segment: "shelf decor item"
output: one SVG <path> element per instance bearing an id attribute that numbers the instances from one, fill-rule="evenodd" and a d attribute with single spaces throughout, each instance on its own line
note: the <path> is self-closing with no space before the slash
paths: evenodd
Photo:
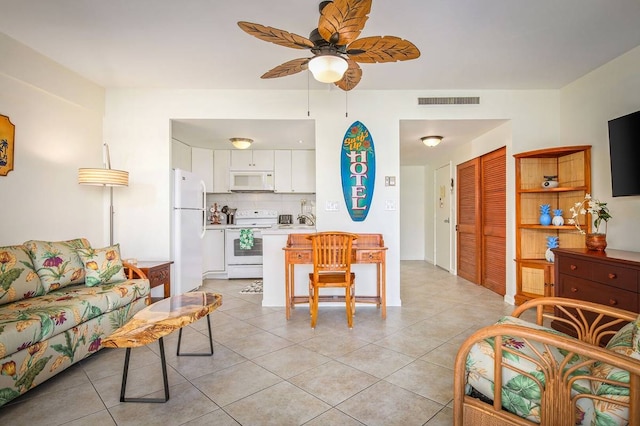
<path id="1" fill-rule="evenodd" d="M 586 246 L 589 250 L 604 251 L 607 245 L 606 238 L 606 234 L 608 221 L 612 218 L 606 203 L 600 201 L 591 197 L 590 193 L 587 193 L 584 200 L 575 204 L 570 210 L 573 216 L 568 220 L 569 224 L 573 224 L 578 230 L 582 234 L 586 235 L 585 242 Z M 581 227 L 580 221 L 577 219 L 579 215 L 588 215 L 592 216 L 595 232 L 590 233 L 586 233 Z M 604 221 L 604 232 L 600 232 L 600 226 Z"/>
<path id="2" fill-rule="evenodd" d="M 554 215 L 552 219 L 552 224 L 555 226 L 563 226 L 564 224 L 564 219 L 562 215 L 564 210 L 560 209 L 553 209 Z"/>
<path id="3" fill-rule="evenodd" d="M 559 186 L 559 182 L 557 180 L 558 175 L 554 175 L 550 176 L 544 175 L 545 181 L 542 182 L 541 186 L 546 189 L 552 188 L 556 188 Z"/>
<path id="4" fill-rule="evenodd" d="M 551 249 L 557 248 L 559 247 L 558 240 L 559 236 L 547 236 L 546 239 L 547 243 L 546 241 L 547 248 L 545 252 L 545 259 L 549 262 L 553 263 L 554 261 L 554 254 L 552 250 Z"/>
<path id="5" fill-rule="evenodd" d="M 552 222 L 552 218 L 550 214 L 551 209 L 550 204 L 544 204 L 540 205 L 540 210 L 541 216 L 540 214 L 539 220 L 540 224 L 546 226 L 550 225 Z"/>

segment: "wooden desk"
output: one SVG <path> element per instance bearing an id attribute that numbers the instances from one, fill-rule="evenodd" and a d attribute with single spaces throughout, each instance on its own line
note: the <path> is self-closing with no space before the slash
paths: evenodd
<path id="1" fill-rule="evenodd" d="M 164 298 L 167 298 L 171 296 L 171 282 L 170 265 L 174 262 L 170 261 L 138 261 L 135 266 L 141 270 L 142 270 L 149 280 L 151 289 L 152 288 L 162 285 L 164 288 Z"/>
<path id="2" fill-rule="evenodd" d="M 357 295 L 357 276 L 356 279 L 356 292 L 355 299 L 356 303 L 375 303 L 381 310 L 382 318 L 386 319 L 386 249 L 383 239 L 382 234 L 357 234 L 359 238 L 353 241 L 352 258 L 352 264 L 376 264 L 377 291 L 375 296 Z M 285 250 L 285 268 L 286 318 L 290 320 L 290 310 L 297 303 L 309 303 L 309 295 L 301 296 L 295 296 L 294 273 L 295 264 L 313 264 L 312 242 L 307 238 L 308 234 L 289 234 Z M 319 300 L 323 302 L 330 301 L 344 301 L 344 296 L 319 295 Z"/>

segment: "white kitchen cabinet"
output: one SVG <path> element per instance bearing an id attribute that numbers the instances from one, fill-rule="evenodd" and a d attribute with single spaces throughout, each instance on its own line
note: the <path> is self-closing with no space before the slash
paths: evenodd
<path id="1" fill-rule="evenodd" d="M 221 272 L 225 272 L 225 230 L 221 228 L 222 229 L 208 229 L 205 231 L 205 235 L 202 241 L 203 249 L 203 276 L 209 273 Z"/>
<path id="2" fill-rule="evenodd" d="M 264 171 L 270 171 L 274 170 L 274 150 L 231 150 L 231 155 L 230 170 L 235 171 L 245 171 L 249 170 Z"/>
<path id="3" fill-rule="evenodd" d="M 192 172 L 199 176 L 204 181 L 207 193 L 213 192 L 213 150 L 193 147 L 191 149 L 191 162 Z"/>
<path id="4" fill-rule="evenodd" d="M 291 192 L 302 193 L 316 193 L 316 176 L 315 151 L 311 150 L 293 150 L 291 153 Z"/>
<path id="5" fill-rule="evenodd" d="M 281 193 L 315 193 L 315 151 L 311 150 L 276 150 L 274 155 L 275 163 L 274 171 L 275 175 L 274 187 L 276 192 Z"/>
<path id="6" fill-rule="evenodd" d="M 180 169 L 188 171 L 191 171 L 191 147 L 175 139 L 172 139 L 172 169 Z"/>
<path id="7" fill-rule="evenodd" d="M 230 185 L 230 150 L 215 150 L 213 160 L 213 193 L 226 193 L 231 191 L 229 189 Z"/>
<path id="8" fill-rule="evenodd" d="M 274 181 L 274 190 L 278 193 L 288 193 L 292 192 L 292 161 L 291 150 L 276 150 L 274 153 L 274 172 L 275 176 Z"/>

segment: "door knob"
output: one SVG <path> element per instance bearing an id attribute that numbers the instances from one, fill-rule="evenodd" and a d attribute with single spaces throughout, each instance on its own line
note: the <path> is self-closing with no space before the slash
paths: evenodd
<path id="1" fill-rule="evenodd" d="M 444 218 L 444 223 L 450 223 L 450 222 L 449 218 L 445 219 Z"/>

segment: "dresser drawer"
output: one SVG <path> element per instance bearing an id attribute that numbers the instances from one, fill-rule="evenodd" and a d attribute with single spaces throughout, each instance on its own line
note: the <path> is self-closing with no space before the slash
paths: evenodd
<path id="1" fill-rule="evenodd" d="M 557 266 L 560 274 L 565 274 L 573 276 L 582 278 L 591 279 L 592 275 L 592 262 L 585 260 L 568 257 L 562 257 L 557 260 Z"/>
<path id="2" fill-rule="evenodd" d="M 559 296 L 574 299 L 589 301 L 605 305 L 636 312 L 638 311 L 638 295 L 634 292 L 627 291 L 622 289 L 566 275 L 560 275 L 560 285 Z"/>
<path id="3" fill-rule="evenodd" d="M 302 251 L 287 251 L 286 255 L 288 263 L 297 264 L 313 264 L 313 256 L 311 250 L 306 250 Z"/>
<path id="4" fill-rule="evenodd" d="M 382 261 L 384 254 L 381 250 L 356 250 L 356 256 L 355 263 L 378 263 Z"/>
<path id="5" fill-rule="evenodd" d="M 593 269 L 592 279 L 598 282 L 634 292 L 638 292 L 638 271 L 633 269 L 622 267 L 615 265 L 603 264 Z"/>

